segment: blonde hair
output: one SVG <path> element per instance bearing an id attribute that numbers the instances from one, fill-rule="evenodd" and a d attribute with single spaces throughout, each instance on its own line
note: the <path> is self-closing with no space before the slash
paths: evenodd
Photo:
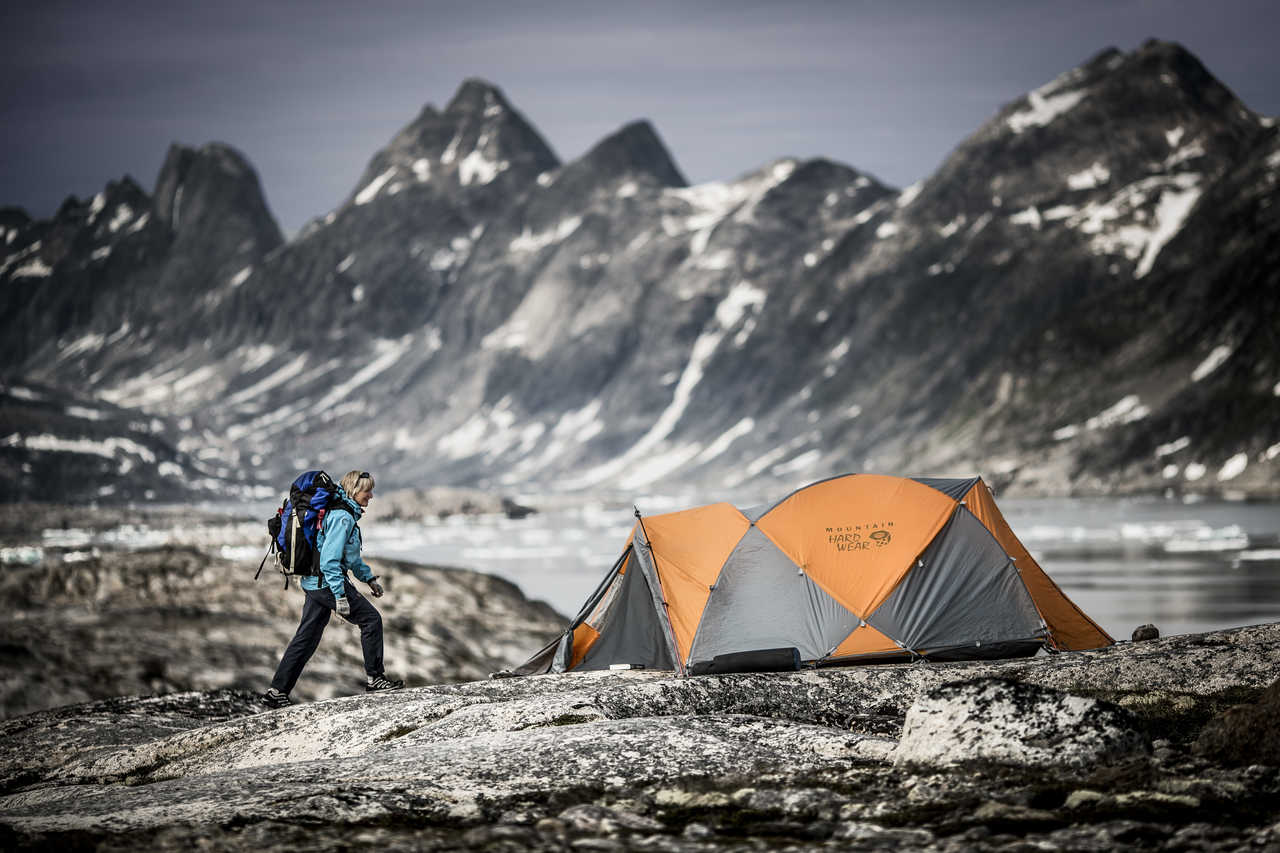
<path id="1" fill-rule="evenodd" d="M 354 497 L 358 492 L 372 490 L 375 484 L 374 478 L 367 471 L 353 470 L 348 472 L 341 478 L 340 485 L 348 496 Z"/>

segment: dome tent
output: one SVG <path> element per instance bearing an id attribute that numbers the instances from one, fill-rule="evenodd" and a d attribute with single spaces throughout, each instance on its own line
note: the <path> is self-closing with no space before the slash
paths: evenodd
<path id="1" fill-rule="evenodd" d="M 773 505 L 743 511 L 725 502 L 638 519 L 620 556 L 563 634 L 514 672 L 520 674 L 606 669 L 625 664 L 680 672 L 724 671 L 717 663 L 785 650 L 798 660 L 815 665 L 925 658 L 939 660 L 1013 657 L 1032 654 L 1038 649 L 1077 650 L 1108 646 L 1115 641 L 1060 591 L 1009 528 L 982 479 L 915 479 L 852 473 L 804 486 Z"/>

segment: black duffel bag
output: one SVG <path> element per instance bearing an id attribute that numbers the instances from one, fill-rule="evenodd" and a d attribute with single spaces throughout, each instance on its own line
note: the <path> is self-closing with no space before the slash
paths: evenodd
<path id="1" fill-rule="evenodd" d="M 690 675 L 703 675 L 748 672 L 774 672 L 799 670 L 801 659 L 797 647 L 778 648 L 754 650 L 717 655 L 709 661 L 698 661 L 691 664 L 688 671 Z"/>

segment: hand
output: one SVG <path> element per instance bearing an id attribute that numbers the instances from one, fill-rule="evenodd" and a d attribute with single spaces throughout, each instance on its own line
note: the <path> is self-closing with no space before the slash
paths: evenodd
<path id="1" fill-rule="evenodd" d="M 383 596 L 385 591 L 381 584 L 377 580 L 376 578 L 371 578 L 368 582 L 369 587 L 372 594 L 375 598 L 379 598 Z"/>
<path id="2" fill-rule="evenodd" d="M 350 603 L 345 595 L 336 598 L 336 611 L 338 615 L 344 618 L 350 615 Z"/>

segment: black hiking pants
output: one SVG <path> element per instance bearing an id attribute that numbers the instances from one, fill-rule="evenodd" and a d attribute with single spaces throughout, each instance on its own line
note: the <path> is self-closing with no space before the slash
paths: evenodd
<path id="1" fill-rule="evenodd" d="M 318 590 L 304 589 L 305 597 L 300 624 L 295 635 L 284 652 L 271 686 L 286 695 L 292 691 L 304 667 L 317 648 L 324 630 L 336 608 L 336 600 L 331 590 L 326 587 Z M 383 652 L 384 648 L 382 619 L 376 608 L 348 582 L 345 594 L 350 605 L 348 620 L 360 627 L 364 664 L 367 675 L 383 675 Z"/>

